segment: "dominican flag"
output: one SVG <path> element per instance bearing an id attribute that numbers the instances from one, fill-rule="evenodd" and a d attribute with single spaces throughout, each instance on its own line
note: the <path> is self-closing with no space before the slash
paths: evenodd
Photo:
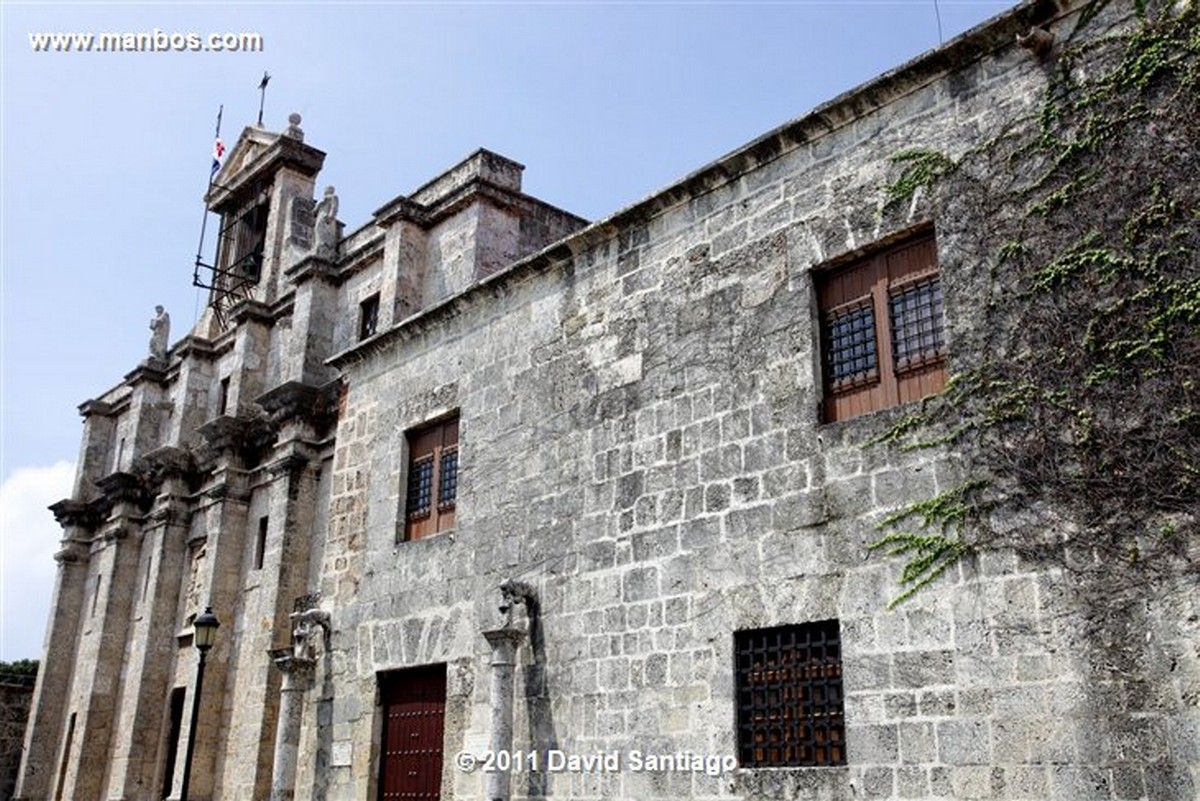
<path id="1" fill-rule="evenodd" d="M 214 146 L 211 176 L 215 176 L 221 166 L 221 162 L 220 161 L 223 156 L 226 148 L 219 138 L 216 138 Z"/>

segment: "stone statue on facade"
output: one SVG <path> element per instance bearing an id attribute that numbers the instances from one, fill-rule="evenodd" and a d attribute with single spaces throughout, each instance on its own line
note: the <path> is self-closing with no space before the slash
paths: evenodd
<path id="1" fill-rule="evenodd" d="M 315 253 L 318 257 L 330 260 L 336 257 L 339 235 L 337 218 L 338 208 L 338 199 L 333 186 L 326 186 L 322 200 L 318 204 L 316 210 L 315 233 Z"/>
<path id="2" fill-rule="evenodd" d="M 292 658 L 302 660 L 315 661 L 317 655 L 315 638 L 324 634 L 329 628 L 329 613 L 318 608 L 314 608 L 294 613 L 290 616 L 294 622 L 292 637 Z"/>
<path id="3" fill-rule="evenodd" d="M 149 344 L 150 356 L 155 359 L 163 360 L 167 358 L 170 329 L 170 317 L 162 305 L 156 305 L 155 310 L 156 314 L 151 320 L 149 326 L 152 333 Z"/>

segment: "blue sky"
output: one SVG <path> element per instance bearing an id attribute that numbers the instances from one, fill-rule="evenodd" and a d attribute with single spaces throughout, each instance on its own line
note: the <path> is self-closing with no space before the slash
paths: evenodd
<path id="1" fill-rule="evenodd" d="M 258 114 L 260 76 L 271 72 L 264 118 L 267 129 L 282 130 L 291 111 L 302 113 L 307 142 L 329 153 L 319 183 L 337 186 L 342 220 L 355 229 L 386 201 L 412 190 L 481 146 L 525 163 L 524 190 L 590 220 L 605 217 L 789 120 L 938 44 L 938 15 L 945 40 L 1014 5 L 1005 0 L 893 0 L 889 2 L 433 3 L 0 3 L 0 573 L 0 660 L 39 657 L 60 531 L 44 506 L 68 495 L 82 427 L 75 406 L 113 386 L 146 355 L 153 306 L 163 303 L 173 318 L 173 342 L 191 327 L 202 299 L 191 283 L 217 107 L 224 104 L 222 138 L 229 147 Z M 30 47 L 31 32 L 153 32 L 170 33 L 258 32 L 265 43 L 260 53 L 37 53 Z"/>

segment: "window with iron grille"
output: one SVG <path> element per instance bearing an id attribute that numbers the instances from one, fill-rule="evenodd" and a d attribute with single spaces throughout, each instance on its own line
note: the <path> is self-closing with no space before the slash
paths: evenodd
<path id="1" fill-rule="evenodd" d="M 818 622 L 739 632 L 735 636 L 735 674 L 737 693 L 737 744 L 740 764 L 745 767 L 827 766 L 845 765 L 846 759 L 840 636 L 837 619 Z"/>
<path id="2" fill-rule="evenodd" d="M 458 439 L 459 417 L 456 415 L 409 432 L 407 436 L 409 452 L 405 514 L 405 539 L 414 540 L 453 528 L 454 523 L 458 480 Z"/>
<path id="3" fill-rule="evenodd" d="M 360 341 L 377 334 L 380 297 L 377 293 L 362 301 L 360 305 L 359 336 Z"/>
<path id="4" fill-rule="evenodd" d="M 817 274 L 815 280 L 821 317 L 821 345 L 825 387 L 824 416 L 827 421 L 847 419 L 873 411 L 913 401 L 941 390 L 945 383 L 945 344 L 942 291 L 936 260 L 936 245 L 932 232 L 926 232 L 847 264 Z"/>

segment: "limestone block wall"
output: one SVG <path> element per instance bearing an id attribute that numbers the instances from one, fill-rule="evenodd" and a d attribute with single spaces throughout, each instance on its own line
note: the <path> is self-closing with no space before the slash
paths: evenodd
<path id="1" fill-rule="evenodd" d="M 867 553 L 887 512 L 958 484 L 962 471 L 952 451 L 892 453 L 860 447 L 904 413 L 895 409 L 837 424 L 821 423 L 813 272 L 828 262 L 931 223 L 937 237 L 951 363 L 963 365 L 978 275 L 960 248 L 986 220 L 938 216 L 921 198 L 893 213 L 880 211 L 893 153 L 920 146 L 955 156 L 1012 121 L 1045 86 L 1045 68 L 1010 42 L 1018 21 L 1011 17 L 943 57 L 885 79 L 739 151 L 644 204 L 604 222 L 365 348 L 336 358 L 349 386 L 338 428 L 322 586 L 334 619 L 328 735 L 310 732 L 302 744 L 314 760 L 327 735 L 330 770 L 312 798 L 373 799 L 378 759 L 378 672 L 439 662 L 449 665 L 443 796 L 480 798 L 484 778 L 455 769 L 454 753 L 485 748 L 491 707 L 484 629 L 497 625 L 498 584 L 510 577 L 533 583 L 541 598 L 541 635 L 523 648 L 517 683 L 517 746 L 588 754 L 632 749 L 734 755 L 734 632 L 836 618 L 842 630 L 848 759 L 844 768 L 744 769 L 721 775 L 619 771 L 518 777 L 516 797 L 625 798 L 820 798 L 1191 799 L 1196 792 L 1195 599 L 1183 582 L 1156 589 L 1129 628 L 1172 658 L 1176 669 L 1099 683 L 1084 648 L 1087 613 L 1060 570 L 1002 553 L 964 564 L 898 611 L 887 612 L 899 565 Z M 400 541 L 407 459 L 406 431 L 455 409 L 461 414 L 457 518 L 454 531 L 415 542 Z"/>

